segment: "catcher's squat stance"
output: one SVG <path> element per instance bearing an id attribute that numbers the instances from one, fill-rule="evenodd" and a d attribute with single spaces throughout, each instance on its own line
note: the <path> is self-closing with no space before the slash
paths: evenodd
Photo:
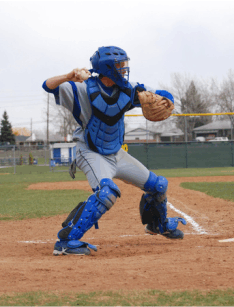
<path id="1" fill-rule="evenodd" d="M 168 185 L 167 179 L 151 172 L 142 164 L 121 148 L 124 138 L 124 113 L 136 107 L 142 107 L 144 116 L 148 119 L 154 121 L 164 120 L 170 116 L 173 109 L 174 98 L 169 92 L 161 90 L 156 91 L 142 84 L 128 82 L 129 73 L 128 58 L 126 52 L 118 47 L 111 46 L 99 48 L 90 59 L 92 66 L 92 70 L 82 69 L 76 69 L 65 75 L 50 78 L 43 83 L 43 88 L 48 92 L 54 94 L 57 104 L 61 105 L 70 110 L 79 125 L 72 137 L 77 140 L 76 153 L 76 159 L 71 166 L 70 173 L 73 178 L 76 166 L 85 173 L 92 189 L 93 193 L 87 200 L 78 204 L 71 212 L 67 218 L 62 224 L 62 228 L 58 233 L 59 240 L 55 243 L 53 255 L 70 254 L 86 255 L 90 254 L 90 249 L 97 250 L 95 246 L 80 240 L 87 231 L 94 225 L 98 229 L 98 221 L 105 212 L 111 209 L 117 198 L 122 196 L 117 185 L 113 182 L 113 178 L 121 179 L 133 184 L 145 192 L 140 200 L 140 212 L 142 223 L 147 224 L 145 231 L 150 234 L 160 234 L 171 239 L 182 239 L 184 235 L 177 227 L 179 221 L 186 225 L 186 220 L 177 217 L 167 218 L 167 202 L 166 193 Z M 99 76 L 92 76 L 93 72 Z"/>

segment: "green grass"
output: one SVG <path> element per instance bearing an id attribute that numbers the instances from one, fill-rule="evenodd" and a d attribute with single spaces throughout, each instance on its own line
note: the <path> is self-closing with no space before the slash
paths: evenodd
<path id="1" fill-rule="evenodd" d="M 31 183 L 46 182 L 74 181 L 67 172 L 50 172 L 48 167 L 30 166 L 18 166 L 18 173 L 14 174 L 7 169 L 0 169 L 0 220 L 22 219 L 31 218 L 39 218 L 43 216 L 51 216 L 59 214 L 68 213 L 80 202 L 86 200 L 90 193 L 86 191 L 78 190 L 55 190 L 51 191 L 47 190 L 25 190 Z M 86 180 L 85 175 L 81 172 L 76 172 L 76 180 Z"/>
<path id="2" fill-rule="evenodd" d="M 184 182 L 180 185 L 184 188 L 197 191 L 203 192 L 210 196 L 217 198 L 220 198 L 234 202 L 234 182 L 198 182 L 194 183 L 188 182 Z"/>
<path id="3" fill-rule="evenodd" d="M 10 184 L 4 184 L 0 185 L 0 193 L 1 197 L 0 202 L 0 220 L 18 219 L 33 218 L 39 218 L 43 216 L 51 216 L 70 212 L 79 202 L 86 200 L 91 193 L 80 190 L 51 190 L 53 191 L 45 190 L 26 190 L 28 183 L 12 183 Z"/>
<path id="4" fill-rule="evenodd" d="M 68 172 L 68 167 L 59 167 L 57 172 L 50 171 L 48 166 L 36 166 L 34 165 L 30 166 L 16 166 L 16 174 L 14 174 L 14 167 L 6 168 L 0 168 L 0 184 L 5 183 L 21 183 L 26 182 L 30 183 L 43 182 L 50 182 L 69 181 L 73 181 Z M 77 171 L 75 180 L 86 180 L 86 176 L 80 171 Z"/>
<path id="5" fill-rule="evenodd" d="M 51 181 L 49 182 L 58 181 L 67 181 L 72 180 L 68 173 L 68 167 L 56 167 L 55 172 L 50 171 L 48 166 L 37 166 L 34 165 L 30 166 L 16 166 L 16 174 L 14 174 L 14 167 L 4 168 L 0 168 L 0 183 L 3 182 L 40 182 Z M 167 169 L 151 170 L 158 175 L 161 175 L 168 178 L 173 177 L 186 177 L 209 176 L 227 176 L 234 175 L 234 168 L 232 167 L 220 168 L 205 168 L 204 169 L 198 168 L 193 168 L 171 169 Z M 78 171 L 76 174 L 76 180 L 86 180 L 85 176 L 82 172 Z M 10 175 L 1 175 L 7 173 Z"/>
<path id="6" fill-rule="evenodd" d="M 234 167 L 218 167 L 214 168 L 196 168 L 168 169 L 164 169 L 154 170 L 154 171 L 157 175 L 161 175 L 167 178 L 174 177 L 189 177 L 208 176 L 234 176 Z"/>
<path id="7" fill-rule="evenodd" d="M 127 291 L 103 291 L 84 293 L 57 293 L 37 292 L 33 292 L 5 295 L 0 296 L 0 305 L 3 306 L 140 306 L 216 306 L 234 306 L 234 291 L 230 289 L 228 290 L 216 290 L 204 292 L 200 291 L 195 291 L 173 292 L 168 293 L 164 291 L 155 290 Z"/>
<path id="8" fill-rule="evenodd" d="M 0 169 L 0 220 L 35 218 L 45 216 L 51 216 L 70 212 L 79 202 L 84 200 L 88 197 L 89 193 L 84 191 L 74 190 L 57 190 L 53 191 L 33 190 L 26 190 L 27 186 L 32 183 L 43 182 L 55 182 L 66 181 L 70 182 L 74 181 L 69 175 L 67 167 L 58 168 L 64 172 L 50 172 L 49 167 L 43 166 L 16 166 L 17 173 L 14 175 L 14 167 L 8 168 Z M 162 175 L 169 178 L 174 177 L 205 176 L 220 176 L 233 175 L 233 168 L 210 168 L 206 169 L 183 169 L 161 170 L 154 171 L 158 175 Z M 224 183 L 182 183 L 182 187 L 201 191 L 215 197 L 219 197 L 233 201 L 233 183 L 228 184 Z M 86 180 L 85 174 L 77 170 L 75 181 L 79 180 Z"/>

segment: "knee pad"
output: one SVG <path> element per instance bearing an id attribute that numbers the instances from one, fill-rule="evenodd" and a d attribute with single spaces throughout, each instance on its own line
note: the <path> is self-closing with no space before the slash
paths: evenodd
<path id="1" fill-rule="evenodd" d="M 144 186 L 144 191 L 154 195 L 159 202 L 163 202 L 166 198 L 166 193 L 168 186 L 168 181 L 165 177 L 161 176 L 158 176 L 152 172 L 151 171 L 148 179 Z"/>
<path id="2" fill-rule="evenodd" d="M 162 176 L 158 176 L 151 171 L 148 179 L 144 186 L 144 191 L 147 192 L 142 198 L 140 205 L 140 210 L 142 222 L 144 224 L 154 222 L 159 226 L 161 232 L 163 232 L 162 225 L 165 223 L 167 215 L 167 200 L 166 193 L 168 186 L 168 180 Z"/>
<path id="3" fill-rule="evenodd" d="M 100 191 L 99 189 L 96 193 L 96 196 L 99 201 L 105 205 L 108 210 L 112 207 L 115 202 L 117 198 L 117 197 L 121 197 L 121 194 L 119 189 L 117 185 L 110 179 L 102 179 L 100 183 Z"/>
<path id="4" fill-rule="evenodd" d="M 171 218 L 167 218 L 167 200 L 166 193 L 168 186 L 168 182 L 166 178 L 162 176 L 157 176 L 152 172 L 150 172 L 150 176 L 144 186 L 144 189 L 147 193 L 143 195 L 141 200 L 140 207 L 140 212 L 143 225 L 144 224 L 149 224 L 153 222 L 159 229 L 161 234 L 167 231 L 172 231 L 176 229 L 178 225 L 178 221 L 185 225 L 186 221 L 182 218 L 176 217 Z"/>
<path id="5" fill-rule="evenodd" d="M 121 196 L 120 191 L 117 185 L 110 179 L 102 179 L 100 183 L 100 189 L 93 194 L 88 198 L 86 202 L 81 203 L 70 213 L 68 217 L 62 225 L 64 228 L 59 231 L 58 236 L 59 240 L 79 240 L 84 234 L 88 230 L 95 224 L 96 228 L 98 228 L 97 222 L 104 213 L 112 207 L 115 202 L 117 198 Z"/>

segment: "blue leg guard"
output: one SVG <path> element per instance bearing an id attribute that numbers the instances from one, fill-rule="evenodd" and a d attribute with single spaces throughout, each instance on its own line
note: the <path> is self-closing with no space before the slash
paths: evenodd
<path id="1" fill-rule="evenodd" d="M 149 223 L 146 228 L 152 232 L 160 233 L 168 237 L 173 238 L 183 238 L 183 232 L 177 229 L 179 221 L 186 226 L 186 222 L 183 218 L 175 217 L 171 218 L 167 218 L 167 202 L 166 193 L 168 186 L 168 182 L 166 178 L 162 176 L 157 176 L 152 172 L 150 172 L 150 175 L 144 187 L 144 191 L 148 192 L 147 194 L 143 195 L 140 206 L 140 210 L 143 224 Z"/>
<path id="2" fill-rule="evenodd" d="M 59 231 L 58 236 L 59 240 L 78 240 L 95 224 L 97 229 L 97 223 L 103 214 L 113 206 L 117 198 L 121 196 L 120 191 L 117 185 L 110 179 L 102 179 L 100 183 L 100 189 L 93 194 L 88 198 L 86 202 L 80 204 L 71 212 L 66 220 L 62 225 L 64 228 Z"/>

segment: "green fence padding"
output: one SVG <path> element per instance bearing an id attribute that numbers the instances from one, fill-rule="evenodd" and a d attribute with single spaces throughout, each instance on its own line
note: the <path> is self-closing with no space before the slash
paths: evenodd
<path id="1" fill-rule="evenodd" d="M 149 169 L 161 169 L 184 168 L 193 168 L 216 167 L 227 167 L 234 166 L 234 142 L 210 142 L 200 143 L 196 142 L 180 143 L 141 143 L 128 144 L 128 152 L 134 157 L 144 164 Z"/>

